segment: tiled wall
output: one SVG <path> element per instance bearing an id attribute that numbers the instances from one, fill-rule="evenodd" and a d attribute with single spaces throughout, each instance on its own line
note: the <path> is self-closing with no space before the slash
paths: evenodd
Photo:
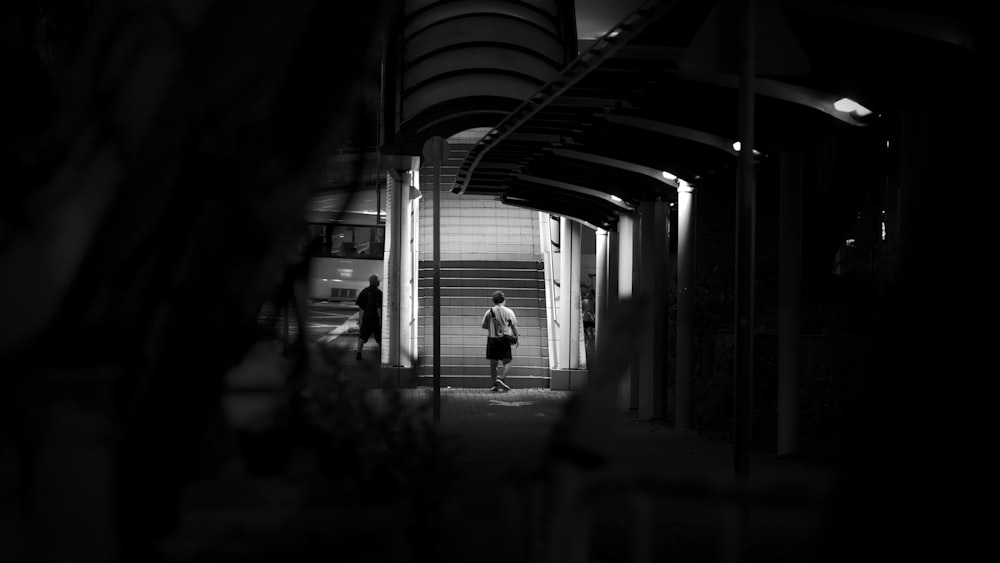
<path id="1" fill-rule="evenodd" d="M 496 260 L 507 261 L 538 260 L 540 255 L 537 211 L 502 204 L 490 197 L 467 195 L 458 195 L 443 189 L 440 195 L 441 207 L 440 245 L 441 261 L 468 260 Z M 420 260 L 431 260 L 433 255 L 433 195 L 426 192 L 420 202 L 420 227 L 419 242 Z"/>

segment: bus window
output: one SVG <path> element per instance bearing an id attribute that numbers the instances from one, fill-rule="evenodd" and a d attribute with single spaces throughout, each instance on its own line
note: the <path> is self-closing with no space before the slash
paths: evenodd
<path id="1" fill-rule="evenodd" d="M 385 226 L 326 223 L 309 223 L 308 228 L 312 239 L 307 249 L 310 260 L 310 298 L 320 300 L 351 300 L 362 289 L 368 285 L 368 277 L 373 273 L 382 276 Z"/>

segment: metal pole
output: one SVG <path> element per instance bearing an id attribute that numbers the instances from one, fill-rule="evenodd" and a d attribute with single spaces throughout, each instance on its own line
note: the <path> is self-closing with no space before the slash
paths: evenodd
<path id="1" fill-rule="evenodd" d="M 425 142 L 423 152 L 425 157 L 433 163 L 434 167 L 432 244 L 433 248 L 433 342 L 432 350 L 434 364 L 433 373 L 433 397 L 432 402 L 434 423 L 439 422 L 440 418 L 440 392 L 441 378 L 440 357 L 441 340 L 440 267 L 440 207 L 441 163 L 445 155 L 447 141 L 438 135 Z"/>
<path id="2" fill-rule="evenodd" d="M 440 190 L 441 182 L 440 178 L 441 166 L 439 157 L 434 164 L 434 199 L 433 222 L 433 352 L 434 361 L 433 382 L 433 417 L 435 422 L 440 421 L 441 357 L 441 313 L 440 250 Z"/>
<path id="3" fill-rule="evenodd" d="M 779 334 L 778 357 L 778 456 L 797 453 L 799 437 L 799 399 L 800 357 L 802 241 L 802 208 L 803 152 L 782 152 L 781 157 L 779 228 Z"/>
<path id="4" fill-rule="evenodd" d="M 735 378 L 734 385 L 734 470 L 737 480 L 745 484 L 749 481 L 752 414 L 753 353 L 754 337 L 755 210 L 755 183 L 753 164 L 754 132 L 754 102 L 755 46 L 754 20 L 755 0 L 743 0 L 740 4 L 739 111 L 738 131 L 740 146 L 738 159 L 737 216 L 737 254 L 735 300 L 736 317 L 734 341 Z M 745 500 L 741 511 L 743 530 L 747 527 L 749 506 Z"/>

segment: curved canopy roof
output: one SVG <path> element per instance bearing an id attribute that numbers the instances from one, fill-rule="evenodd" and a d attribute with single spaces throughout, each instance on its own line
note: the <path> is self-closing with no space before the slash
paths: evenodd
<path id="1" fill-rule="evenodd" d="M 730 6 L 741 3 L 694 0 L 652 0 L 639 7 L 498 124 L 470 150 L 457 173 L 452 192 L 492 195 L 508 203 L 569 216 L 602 228 L 614 228 L 618 215 L 635 207 L 639 201 L 670 196 L 678 183 L 661 175 L 664 170 L 695 186 L 736 167 L 739 81 L 739 17 Z M 762 157 L 816 139 L 878 124 L 881 116 L 911 105 L 927 104 L 954 79 L 976 69 L 978 33 L 975 16 L 953 3 L 935 3 L 934 12 L 915 12 L 912 3 L 835 1 L 755 0 L 755 134 L 751 142 Z M 843 111 L 834 105 L 844 97 L 864 105 L 861 111 Z"/>

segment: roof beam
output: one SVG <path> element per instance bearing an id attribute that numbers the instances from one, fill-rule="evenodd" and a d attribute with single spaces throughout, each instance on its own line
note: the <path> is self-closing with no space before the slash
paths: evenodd
<path id="1" fill-rule="evenodd" d="M 842 97 L 828 93 L 772 79 L 757 77 L 754 80 L 754 90 L 756 94 L 815 109 L 831 116 L 840 121 L 855 126 L 864 126 L 869 123 L 864 120 L 856 119 L 853 114 L 836 110 L 833 103 Z M 707 72 L 689 71 L 682 71 L 677 75 L 682 79 L 705 83 L 733 89 L 739 89 L 739 76 L 734 74 L 723 74 Z"/>
<path id="2" fill-rule="evenodd" d="M 609 230 L 617 223 L 617 217 L 607 217 L 604 222 L 595 222 L 589 221 L 578 216 L 566 213 L 566 209 L 562 208 L 558 209 L 552 206 L 545 205 L 539 202 L 517 196 L 505 195 L 499 196 L 498 200 L 505 204 L 564 217 L 577 221 L 595 230 L 602 229 Z"/>
<path id="3" fill-rule="evenodd" d="M 837 3 L 799 0 L 787 3 L 789 9 L 818 16 L 869 26 L 874 26 L 954 45 L 964 49 L 973 49 L 978 35 L 972 25 L 955 17 L 951 17 L 938 13 L 920 13 L 898 9 L 874 7 L 853 4 L 846 6 Z"/>
<path id="4" fill-rule="evenodd" d="M 629 205 L 619 198 L 608 193 L 599 190 L 565 182 L 531 175 L 519 175 L 518 179 L 525 182 L 529 182 L 543 185 L 603 200 L 608 202 L 626 211 L 633 211 L 634 207 Z"/>
<path id="5" fill-rule="evenodd" d="M 733 147 L 734 140 L 702 131 L 672 124 L 638 117 L 609 114 L 603 117 L 608 121 L 616 124 L 680 138 L 689 141 L 702 144 L 719 150 L 734 157 L 739 155 Z"/>
<path id="6" fill-rule="evenodd" d="M 634 163 L 612 158 L 590 153 L 586 153 L 569 149 L 552 149 L 554 155 L 562 157 L 586 162 L 599 164 L 620 170 L 631 172 L 647 176 L 657 181 L 668 185 L 675 188 L 678 186 L 677 182 L 669 180 L 663 176 L 663 171 L 658 169 Z"/>

